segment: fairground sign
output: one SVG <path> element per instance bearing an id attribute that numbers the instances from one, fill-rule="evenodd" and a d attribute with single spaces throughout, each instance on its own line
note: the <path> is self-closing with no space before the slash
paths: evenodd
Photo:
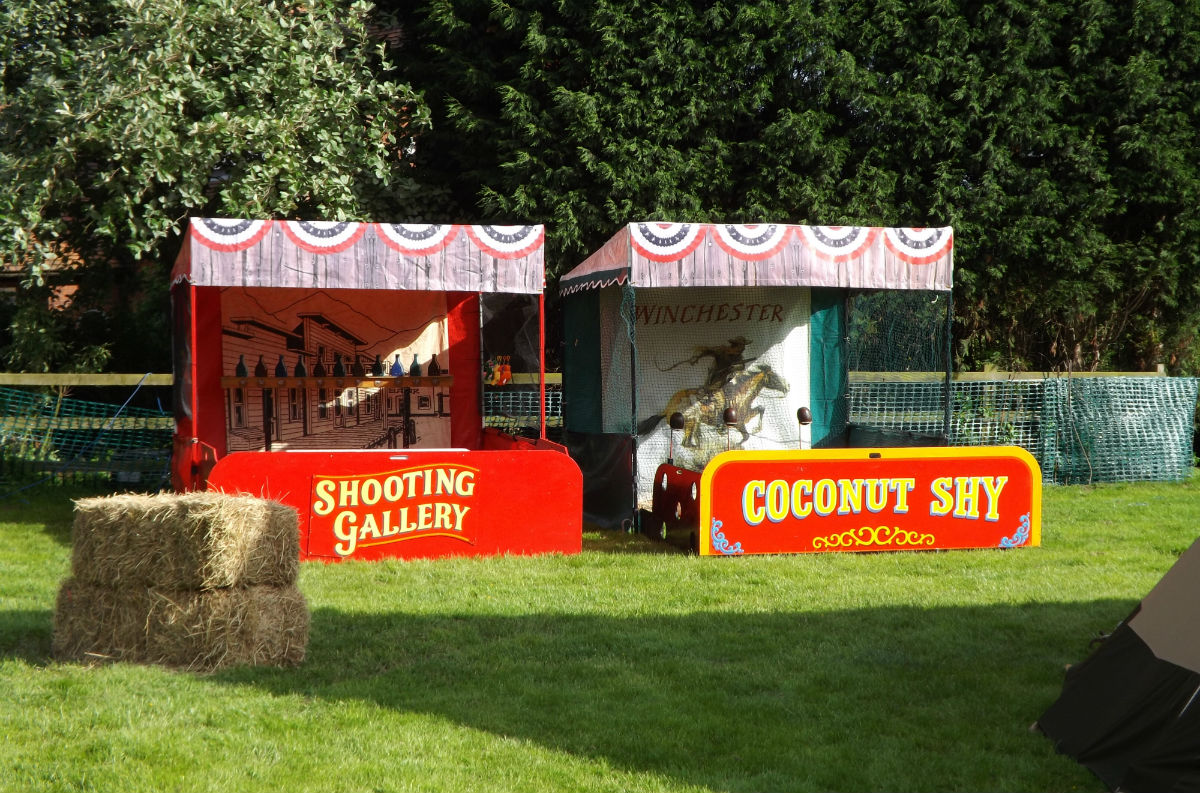
<path id="1" fill-rule="evenodd" d="M 458 465 L 420 465 L 379 474 L 355 475 L 313 475 L 308 551 L 310 555 L 348 557 L 360 549 L 430 537 L 450 538 L 475 545 L 473 512 L 477 513 L 475 498 L 477 468 Z"/>
<path id="2" fill-rule="evenodd" d="M 579 553 L 582 542 L 582 477 L 578 467 L 565 453 L 547 450 L 334 450 L 231 453 L 217 462 L 208 477 L 209 489 L 250 494 L 283 502 L 297 510 L 301 558 L 325 561 L 432 558 L 508 554 Z"/>
<path id="3" fill-rule="evenodd" d="M 983 548 L 1005 548 L 1040 545 L 1041 475 L 1036 459 L 1020 447 L 841 449 L 805 451 L 731 451 L 718 455 L 705 467 L 701 482 L 699 554 L 716 555 Z"/>

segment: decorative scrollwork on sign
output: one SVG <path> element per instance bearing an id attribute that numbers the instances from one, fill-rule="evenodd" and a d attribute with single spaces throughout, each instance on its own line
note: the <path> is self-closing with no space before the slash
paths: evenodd
<path id="1" fill-rule="evenodd" d="M 740 555 L 744 553 L 740 542 L 730 543 L 723 532 L 720 530 L 722 526 L 722 522 L 713 517 L 710 535 L 713 548 L 719 552 L 726 555 Z"/>
<path id="2" fill-rule="evenodd" d="M 814 550 L 891 548 L 896 549 L 926 547 L 933 546 L 936 541 L 935 535 L 885 526 L 874 527 L 864 526 L 856 530 L 850 530 L 812 539 Z"/>
<path id="3" fill-rule="evenodd" d="M 1031 531 L 1031 518 L 1030 513 L 1026 513 L 1020 517 L 1020 525 L 1015 533 L 1012 537 L 1005 537 L 1000 540 L 999 547 L 1004 548 L 1018 547 L 1025 544 L 1029 538 Z"/>

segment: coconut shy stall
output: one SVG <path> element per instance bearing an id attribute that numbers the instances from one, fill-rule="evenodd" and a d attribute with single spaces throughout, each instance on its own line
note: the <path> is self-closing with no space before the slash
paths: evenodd
<path id="1" fill-rule="evenodd" d="M 270 498 L 292 506 L 299 514 L 300 556 L 307 559 L 421 558 L 506 553 L 578 552 L 581 545 L 581 473 L 563 447 L 546 439 L 544 412 L 534 437 L 514 437 L 484 426 L 482 349 L 505 350 L 507 328 L 490 328 L 481 318 L 485 301 L 491 316 L 512 314 L 494 307 L 514 303 L 544 337 L 543 227 L 539 226 L 481 226 L 215 219 L 192 218 L 172 274 L 176 427 L 171 482 L 177 491 L 211 489 Z M 524 376 L 545 390 L 543 343 Z"/>
<path id="2" fill-rule="evenodd" d="M 950 414 L 950 298 L 954 250 L 952 228 L 829 227 L 776 224 L 701 224 L 648 222 L 628 224 L 559 282 L 565 320 L 564 417 L 567 445 L 585 473 L 584 520 L 603 527 L 636 525 L 648 534 L 682 533 L 699 553 L 765 553 L 912 547 L 883 541 L 887 537 L 917 538 L 926 547 L 992 547 L 1018 536 L 1037 541 L 1034 507 L 1029 455 L 1019 448 L 985 452 L 929 450 L 946 444 Z M 906 527 L 928 494 L 927 515 L 963 509 L 956 528 Z M 921 432 L 896 433 L 885 430 L 901 414 L 919 423 Z M 957 470 L 964 480 L 946 485 L 938 471 Z M 865 530 L 870 536 L 866 544 L 851 544 L 848 534 Z M 887 533 L 872 514 L 888 512 Z M 996 511 L 984 508 L 990 485 Z"/>

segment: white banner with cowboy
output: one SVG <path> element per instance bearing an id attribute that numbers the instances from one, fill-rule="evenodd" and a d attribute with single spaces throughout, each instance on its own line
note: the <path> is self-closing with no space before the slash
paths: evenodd
<path id="1" fill-rule="evenodd" d="M 639 289 L 633 314 L 638 354 L 635 368 L 626 360 L 612 360 L 605 380 L 604 404 L 617 404 L 631 393 L 628 372 L 634 369 L 636 400 L 635 415 L 639 501 L 649 501 L 655 468 L 671 455 L 678 466 L 700 471 L 713 456 L 727 449 L 792 449 L 809 447 L 808 431 L 797 423 L 797 409 L 809 404 L 809 334 L 810 296 L 808 287 L 693 287 Z M 672 432 L 669 427 L 671 414 L 681 413 L 684 428 Z M 626 331 L 608 322 L 613 332 Z M 614 425 L 605 431 L 622 431 Z"/>

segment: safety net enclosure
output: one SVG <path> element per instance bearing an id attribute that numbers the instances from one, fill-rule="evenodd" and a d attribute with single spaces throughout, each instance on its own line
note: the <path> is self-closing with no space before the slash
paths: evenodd
<path id="1" fill-rule="evenodd" d="M 696 471 L 725 449 L 789 449 L 828 446 L 945 443 L 948 412 L 950 290 L 952 286 L 953 232 L 951 228 L 828 227 L 779 224 L 693 224 L 649 222 L 629 224 L 558 283 L 564 309 L 564 422 L 567 444 L 585 474 L 585 516 L 592 524 L 614 526 L 649 507 L 654 470 L 665 461 Z M 855 417 L 849 372 L 871 370 L 871 380 L 898 384 L 894 400 L 878 409 L 895 414 L 905 412 L 929 419 L 929 431 L 907 437 L 886 437 Z M 943 385 L 934 404 L 922 389 L 920 404 L 907 404 L 904 383 L 915 379 L 936 378 Z"/>
<path id="2" fill-rule="evenodd" d="M 503 296 L 541 332 L 544 300 L 543 226 L 445 225 L 192 218 L 172 273 L 176 428 L 173 472 L 176 488 L 203 487 L 204 472 L 216 460 L 233 451 L 431 448 L 481 449 L 495 442 L 482 426 L 481 300 L 484 295 Z M 519 356 L 534 382 L 544 380 L 544 360 L 527 352 Z M 504 352 L 511 339 L 489 339 L 491 349 Z"/>

